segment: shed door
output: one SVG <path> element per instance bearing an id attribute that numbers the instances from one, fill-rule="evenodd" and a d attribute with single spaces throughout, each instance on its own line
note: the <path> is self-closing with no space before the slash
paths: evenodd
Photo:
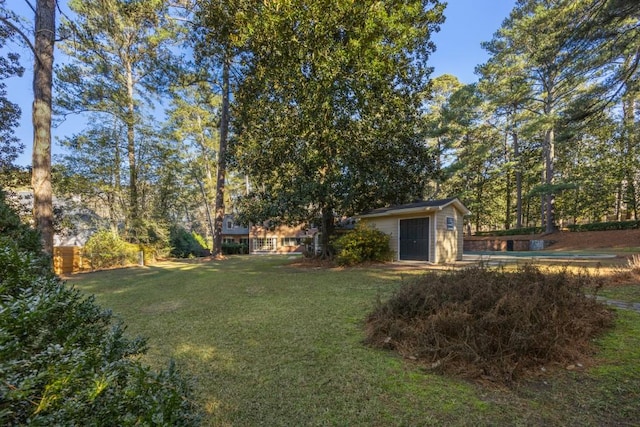
<path id="1" fill-rule="evenodd" d="M 417 260 L 428 261 L 429 257 L 429 218 L 418 218 L 414 219 L 400 220 L 400 260 Z"/>

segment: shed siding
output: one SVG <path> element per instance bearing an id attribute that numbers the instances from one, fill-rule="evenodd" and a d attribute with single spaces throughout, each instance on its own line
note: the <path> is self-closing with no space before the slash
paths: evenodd
<path id="1" fill-rule="evenodd" d="M 405 214 L 398 212 L 385 216 L 377 216 L 369 218 L 361 218 L 362 223 L 382 231 L 390 236 L 390 247 L 394 254 L 394 259 L 399 260 L 400 221 L 405 219 L 424 218 L 429 218 L 429 262 L 436 263 L 450 263 L 463 260 L 463 242 L 464 212 L 453 204 L 448 204 L 439 209 L 434 209 L 427 212 L 413 212 Z M 452 218 L 453 224 L 453 229 L 447 229 L 447 218 Z"/>
<path id="2" fill-rule="evenodd" d="M 450 205 L 439 211 L 436 217 L 436 232 L 437 236 L 435 246 L 436 244 L 436 263 L 447 263 L 462 260 L 463 232 L 463 217 L 459 211 Z M 447 217 L 453 218 L 454 224 L 454 230 L 447 230 Z"/>

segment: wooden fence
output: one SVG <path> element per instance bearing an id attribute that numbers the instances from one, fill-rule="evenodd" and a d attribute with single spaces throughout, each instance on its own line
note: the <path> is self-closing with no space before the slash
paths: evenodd
<path id="1" fill-rule="evenodd" d="M 85 263 L 83 257 L 83 248 L 76 246 L 56 246 L 53 251 L 53 264 L 55 273 L 59 275 L 70 274 L 79 272 L 89 268 L 88 262 Z"/>

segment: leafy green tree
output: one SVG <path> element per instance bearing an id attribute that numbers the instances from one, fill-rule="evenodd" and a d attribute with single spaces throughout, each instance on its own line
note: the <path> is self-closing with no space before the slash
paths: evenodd
<path id="1" fill-rule="evenodd" d="M 504 154 L 500 143 L 501 137 L 497 129 L 491 124 L 486 111 L 486 105 L 476 84 L 464 86 L 452 93 L 443 109 L 443 116 L 447 131 L 447 136 L 455 150 L 455 159 L 446 168 L 447 181 L 442 186 L 446 195 L 460 197 L 473 213 L 471 220 L 477 231 L 486 228 L 495 228 L 499 214 L 504 208 L 505 195 L 504 164 Z"/>
<path id="2" fill-rule="evenodd" d="M 14 52 L 8 52 L 6 55 L 0 56 L 0 170 L 4 170 L 11 166 L 13 162 L 24 148 L 24 145 L 14 136 L 14 130 L 17 126 L 21 111 L 18 105 L 8 99 L 7 94 L 6 85 L 2 80 L 14 76 L 22 76 L 24 69 L 19 62 L 19 55 Z M 9 15 L 0 4 L 0 49 L 4 49 L 10 39 L 14 36 L 15 30 L 4 22 L 9 19 Z"/>
<path id="3" fill-rule="evenodd" d="M 87 128 L 80 133 L 61 140 L 61 145 L 67 148 L 69 153 L 62 157 L 59 164 L 60 178 L 56 185 L 56 190 L 61 195 L 66 194 L 80 196 L 83 204 L 87 207 L 99 213 L 108 219 L 109 227 L 112 232 L 117 232 L 121 223 L 125 221 L 127 199 L 123 192 L 123 183 L 122 172 L 123 162 L 122 155 L 126 148 L 126 132 L 121 123 L 110 116 L 104 115 L 103 120 L 88 124 Z"/>
<path id="4" fill-rule="evenodd" d="M 172 22 L 166 19 L 167 4 L 160 0 L 147 0 L 137 1 L 115 0 L 94 1 L 86 0 L 71 0 L 68 7 L 76 14 L 77 20 L 64 22 L 64 30 L 71 37 L 61 44 L 61 48 L 72 60 L 57 71 L 58 94 L 57 106 L 64 115 L 80 113 L 108 114 L 117 119 L 126 130 L 126 157 L 128 168 L 128 226 L 134 226 L 136 221 L 140 220 L 141 204 L 139 177 L 140 170 L 138 150 L 144 142 L 143 128 L 146 120 L 143 111 L 167 84 L 172 75 L 170 48 L 175 34 Z"/>
<path id="5" fill-rule="evenodd" d="M 335 215 L 347 215 L 377 206 L 404 202 L 421 197 L 425 182 L 433 172 L 433 157 L 424 145 L 421 105 L 430 70 L 427 59 L 434 46 L 429 37 L 443 20 L 443 5 L 436 1 L 348 2 L 323 2 L 299 0 L 287 3 L 263 3 L 258 19 L 249 22 L 249 44 L 252 54 L 248 59 L 246 77 L 237 91 L 233 126 L 236 134 L 232 147 L 234 163 L 252 178 L 254 191 L 248 198 L 254 222 L 269 219 L 284 222 L 312 221 L 321 224 L 324 255 L 329 255 L 329 237 L 333 231 Z"/>
<path id="6" fill-rule="evenodd" d="M 432 192 L 428 191 L 429 196 L 436 197 L 440 197 L 441 187 L 442 182 L 447 178 L 444 174 L 444 165 L 452 160 L 450 157 L 453 149 L 453 142 L 450 136 L 446 111 L 449 99 L 457 91 L 464 85 L 454 75 L 447 74 L 436 77 L 431 81 L 430 90 L 430 95 L 426 102 L 426 125 L 428 142 L 434 149 L 436 158 L 435 173 L 435 187 Z"/>
<path id="7" fill-rule="evenodd" d="M 169 108 L 167 130 L 169 137 L 179 148 L 183 173 L 181 178 L 184 186 L 189 181 L 194 181 L 197 185 L 205 212 L 206 220 L 211 238 L 215 235 L 211 201 L 215 199 L 216 191 L 217 143 L 219 143 L 219 123 L 220 97 L 216 95 L 210 84 L 206 82 L 199 83 L 177 91 Z"/>
<path id="8" fill-rule="evenodd" d="M 541 195 L 541 216 L 548 232 L 555 228 L 557 214 L 563 220 L 606 215 L 603 210 L 621 212 L 624 200 L 631 213 L 637 204 L 637 173 L 635 101 L 637 96 L 640 32 L 638 28 L 640 9 L 639 3 L 625 0 L 555 1 L 520 0 L 509 17 L 490 42 L 483 44 L 491 55 L 489 61 L 477 69 L 481 75 L 480 87 L 492 104 L 495 112 L 494 123 L 505 132 L 505 152 L 510 155 L 503 167 L 507 177 L 514 171 L 516 184 L 516 223 L 526 220 L 529 202 Z M 525 166 L 533 152 L 538 152 L 544 167 L 540 184 L 530 189 L 531 171 L 538 170 L 536 165 Z M 610 123 L 617 107 L 622 112 L 617 137 L 612 137 Z M 508 197 L 505 226 L 509 226 L 510 201 Z M 587 160 L 576 158 L 580 153 L 597 157 Z M 511 195 L 509 178 L 507 182 L 507 197 Z M 597 188 L 589 183 L 596 181 L 601 183 Z M 610 184 L 618 180 L 617 190 Z"/>
<path id="9" fill-rule="evenodd" d="M 191 39 L 196 55 L 197 61 L 207 76 L 216 76 L 216 80 L 220 89 L 221 101 L 219 123 L 219 141 L 217 149 L 217 163 L 213 234 L 213 255 L 218 256 L 222 254 L 222 230 L 225 211 L 225 188 L 227 179 L 228 141 L 230 132 L 232 81 L 232 69 L 235 61 L 241 61 L 246 54 L 248 49 L 246 42 L 252 16 L 254 21 L 262 18 L 256 12 L 260 4 L 250 1 L 242 1 L 196 0 L 194 9 L 196 28 Z M 236 67 L 237 74 L 242 75 Z"/>
<path id="10" fill-rule="evenodd" d="M 488 104 L 487 108 L 494 108 L 492 123 L 504 133 L 504 147 L 506 187 L 505 228 L 510 228 L 512 221 L 512 194 L 515 189 L 515 228 L 521 228 L 523 223 L 523 174 L 525 170 L 522 166 L 522 158 L 521 153 L 523 149 L 522 132 L 523 124 L 529 119 L 529 114 L 526 108 L 530 93 L 530 87 L 521 72 L 523 59 L 518 54 L 506 54 L 492 57 L 488 62 L 478 67 L 476 71 L 480 76 L 478 87 Z"/>

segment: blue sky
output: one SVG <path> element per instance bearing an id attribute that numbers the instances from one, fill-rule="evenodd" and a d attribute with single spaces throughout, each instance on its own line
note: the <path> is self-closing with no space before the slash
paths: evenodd
<path id="1" fill-rule="evenodd" d="M 446 73 L 456 75 L 463 83 L 471 83 L 477 80 L 474 70 L 476 66 L 486 61 L 488 57 L 480 46 L 481 42 L 489 40 L 515 5 L 515 0 L 449 0 L 445 11 L 446 21 L 441 27 L 441 31 L 432 36 L 438 50 L 430 58 L 430 65 L 435 68 L 432 78 Z M 10 100 L 19 104 L 22 110 L 21 124 L 16 133 L 26 147 L 22 156 L 18 159 L 17 164 L 25 166 L 31 164 L 31 151 L 32 137 L 31 113 L 32 91 L 31 87 L 32 71 L 32 57 L 28 51 L 23 51 L 21 55 L 25 73 L 22 78 L 12 78 L 6 81 Z M 62 152 L 55 138 L 63 138 L 78 130 L 78 124 L 83 120 L 79 118 L 69 118 L 66 122 L 53 130 L 53 156 Z M 26 17 L 31 17 L 30 10 L 25 7 L 23 0 L 9 0 L 16 11 Z M 66 2 L 60 1 L 62 8 L 66 10 Z M 59 51 L 55 60 L 61 60 Z"/>

